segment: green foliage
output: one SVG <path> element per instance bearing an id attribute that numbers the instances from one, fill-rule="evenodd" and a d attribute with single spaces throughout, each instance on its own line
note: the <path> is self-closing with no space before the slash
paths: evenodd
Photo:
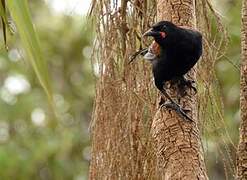
<path id="1" fill-rule="evenodd" d="M 41 52 L 41 50 L 38 37 L 35 32 L 30 15 L 27 2 L 26 0 L 18 1 L 20 0 L 8 0 L 7 2 L 7 6 L 13 19 L 15 23 L 22 42 L 22 46 L 23 46 L 30 62 L 39 80 L 47 95 L 50 102 L 52 109 L 53 107 L 53 94 L 51 88 L 46 61 L 44 60 L 43 55 Z"/>
<path id="2" fill-rule="evenodd" d="M 18 24 L 19 17 L 14 18 L 14 22 L 17 28 L 17 33 L 12 36 L 8 33 L 8 40 L 9 52 L 4 51 L 4 44 L 2 44 L 0 55 L 0 153 L 0 179 L 79 179 L 87 179 L 89 155 L 89 139 L 88 130 L 94 92 L 93 78 L 91 70 L 91 64 L 89 59 L 92 40 L 93 36 L 92 31 L 92 27 L 79 16 L 68 16 L 52 12 L 43 1 L 33 1 L 30 3 L 33 22 L 36 26 L 35 30 L 40 38 L 40 42 L 38 42 L 37 37 L 32 29 L 32 25 L 27 23 L 25 28 L 23 24 Z M 53 116 L 50 112 L 49 104 L 38 79 L 32 65 L 25 60 L 31 58 L 44 82 L 52 83 L 54 95 L 54 102 L 58 117 L 57 127 L 52 128 L 49 122 L 54 120 Z M 23 4 L 18 7 L 13 7 L 11 15 L 20 16 L 24 17 L 25 13 L 21 15 L 16 12 L 23 9 L 17 9 L 24 6 Z M 46 79 L 47 74 L 43 56 L 44 56 L 48 65 L 50 77 Z M 27 51 L 23 52 L 22 47 Z M 29 55 L 27 58 L 24 53 Z M 28 31 L 32 31 L 29 35 Z"/>

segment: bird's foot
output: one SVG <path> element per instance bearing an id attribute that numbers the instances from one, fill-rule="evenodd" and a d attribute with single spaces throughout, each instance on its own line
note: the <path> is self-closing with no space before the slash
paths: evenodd
<path id="1" fill-rule="evenodd" d="M 182 109 L 181 106 L 175 103 L 164 103 L 159 107 L 163 108 L 164 107 L 168 109 L 171 109 L 177 112 L 179 116 L 186 120 L 191 121 L 192 121 L 194 120 L 190 118 L 186 113 L 190 112 L 190 110 L 186 109 Z"/>
<path id="2" fill-rule="evenodd" d="M 194 84 L 195 84 L 195 81 L 193 80 L 186 80 L 186 86 L 194 91 L 195 95 L 197 93 L 197 89 Z"/>
<path id="3" fill-rule="evenodd" d="M 197 92 L 197 90 L 194 84 L 195 84 L 195 81 L 193 80 L 182 79 L 184 80 L 180 81 L 179 86 L 178 85 L 180 93 L 183 97 L 184 96 L 188 93 L 186 93 L 186 88 L 192 89 L 193 91 L 194 96 Z"/>

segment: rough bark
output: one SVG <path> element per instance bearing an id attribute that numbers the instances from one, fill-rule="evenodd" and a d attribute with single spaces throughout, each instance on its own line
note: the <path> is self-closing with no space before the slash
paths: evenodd
<path id="1" fill-rule="evenodd" d="M 237 156 L 238 156 L 237 163 L 237 179 L 241 179 L 242 180 L 247 179 L 247 0 L 243 0 L 242 5 L 242 28 L 241 32 L 242 52 L 241 75 L 240 86 L 240 100 L 241 116 L 240 133 L 240 137 Z"/>
<path id="2" fill-rule="evenodd" d="M 158 170 L 161 175 L 161 179 L 171 180 L 180 179 L 186 179 L 190 180 L 199 179 L 201 180 L 208 179 L 205 166 L 200 138 L 200 133 L 198 128 L 197 105 L 196 97 L 194 96 L 192 92 L 188 92 L 189 95 L 182 98 L 179 103 L 184 107 L 191 110 L 189 115 L 194 119 L 193 123 L 181 119 L 174 111 L 162 110 L 158 110 L 153 120 L 152 129 L 152 134 L 154 141 L 154 146 L 156 150 L 156 155 L 158 162 Z M 157 7 L 158 19 L 171 21 L 178 25 L 191 27 L 195 28 L 196 21 L 195 12 L 195 4 L 194 0 L 158 0 Z M 173 99 L 177 99 L 178 95 L 175 87 L 169 88 L 169 94 L 172 94 Z M 196 69 L 194 68 L 188 75 L 195 80 L 195 73 Z"/>

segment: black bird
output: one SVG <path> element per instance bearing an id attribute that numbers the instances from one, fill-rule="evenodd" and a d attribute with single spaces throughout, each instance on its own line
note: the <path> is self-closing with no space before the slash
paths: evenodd
<path id="1" fill-rule="evenodd" d="M 169 81 L 174 82 L 178 84 L 179 91 L 184 91 L 186 86 L 195 90 L 197 89 L 192 85 L 195 82 L 191 80 L 187 80 L 184 76 L 197 62 L 202 54 L 202 37 L 201 33 L 195 30 L 177 26 L 171 22 L 167 21 L 161 21 L 151 26 L 153 27 L 142 35 L 145 36 L 152 36 L 155 42 L 148 48 L 139 51 L 132 56 L 130 62 L 132 62 L 138 54 L 144 55 L 144 58 L 150 60 L 152 64 L 153 73 L 156 87 L 159 89 L 162 94 L 170 100 L 170 103 L 161 104 L 162 106 L 173 109 L 188 120 L 193 120 L 188 117 L 184 110 L 169 96 L 164 88 L 165 82 Z"/>

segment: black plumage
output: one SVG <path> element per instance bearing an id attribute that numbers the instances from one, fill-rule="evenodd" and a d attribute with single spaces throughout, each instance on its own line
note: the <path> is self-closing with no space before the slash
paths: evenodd
<path id="1" fill-rule="evenodd" d="M 202 54 L 202 37 L 201 33 L 195 30 L 177 26 L 169 21 L 160 21 L 152 26 L 152 28 L 142 35 L 145 36 L 152 36 L 159 47 L 157 51 L 157 47 L 158 46 L 152 46 L 141 51 L 140 51 L 144 56 L 151 61 L 152 65 L 153 73 L 156 87 L 172 102 L 170 103 L 163 104 L 164 107 L 172 108 L 178 112 L 182 115 L 191 120 L 180 107 L 179 105 L 174 102 L 166 92 L 164 88 L 165 82 L 170 81 L 177 83 L 180 91 L 184 91 L 186 86 L 187 87 L 195 89 L 192 84 L 194 82 L 191 80 L 187 80 L 184 76 L 197 62 Z M 133 60 L 137 54 L 131 58 Z M 156 50 L 151 49 L 155 47 Z"/>

